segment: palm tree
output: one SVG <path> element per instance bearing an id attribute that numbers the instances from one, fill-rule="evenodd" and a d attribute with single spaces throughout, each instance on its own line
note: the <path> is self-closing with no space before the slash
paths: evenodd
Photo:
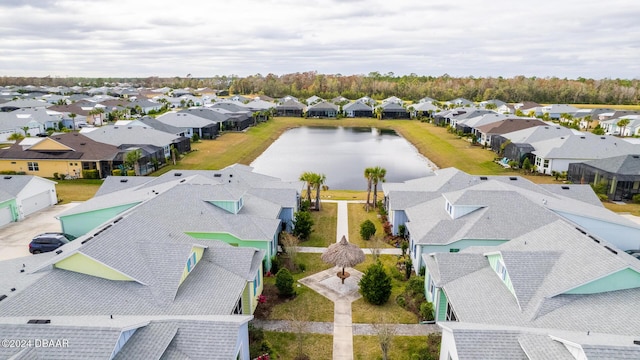
<path id="1" fill-rule="evenodd" d="M 367 212 L 369 211 L 370 199 L 372 184 L 372 174 L 373 168 L 369 167 L 364 170 L 364 176 L 367 181 L 367 199 L 366 203 L 365 208 Z"/>
<path id="2" fill-rule="evenodd" d="M 17 142 L 18 142 L 25 138 L 24 137 L 23 135 L 17 132 L 15 132 L 13 133 L 7 137 L 7 140 L 11 140 Z"/>
<path id="3" fill-rule="evenodd" d="M 617 124 L 616 124 L 619 129 L 620 127 L 620 136 L 623 137 L 624 137 L 624 131 L 626 127 L 630 124 L 630 120 L 627 118 L 626 118 L 618 121 Z"/>
<path id="4" fill-rule="evenodd" d="M 75 122 L 75 118 L 78 116 L 74 113 L 70 113 L 69 116 L 71 118 L 72 122 L 72 130 L 76 131 L 74 130 L 76 130 Z"/>
<path id="5" fill-rule="evenodd" d="M 379 182 L 385 182 L 386 180 L 385 178 L 386 174 L 386 169 L 377 166 L 372 169 L 371 174 L 372 182 L 374 189 L 374 193 L 373 198 L 374 208 L 378 207 L 377 206 L 377 186 Z"/>
<path id="6" fill-rule="evenodd" d="M 313 173 L 312 176 L 312 185 L 313 187 L 316 191 L 316 202 L 315 207 L 316 211 L 320 211 L 321 210 L 320 201 L 320 190 L 323 189 L 328 189 L 325 185 L 326 180 L 326 176 L 323 174 L 317 174 Z"/>
<path id="7" fill-rule="evenodd" d="M 314 174 L 310 172 L 303 172 L 305 173 L 301 174 L 299 180 L 302 181 L 306 182 L 307 190 L 307 200 L 310 206 L 311 202 L 311 192 L 313 177 Z"/>

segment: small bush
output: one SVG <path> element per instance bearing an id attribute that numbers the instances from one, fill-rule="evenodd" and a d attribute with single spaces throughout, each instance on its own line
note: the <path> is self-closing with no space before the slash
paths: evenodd
<path id="1" fill-rule="evenodd" d="M 426 274 L 426 268 L 425 266 L 421 266 L 419 272 L 419 276 L 424 277 Z"/>
<path id="2" fill-rule="evenodd" d="M 121 169 L 113 169 L 111 173 L 113 177 L 114 176 L 122 176 L 122 172 Z"/>
<path id="3" fill-rule="evenodd" d="M 53 174 L 53 178 L 56 180 L 57 180 L 61 179 L 59 178 L 59 174 L 58 172 L 54 172 Z"/>
<path id="4" fill-rule="evenodd" d="M 276 275 L 276 280 L 275 284 L 278 290 L 279 295 L 283 297 L 290 297 L 295 295 L 295 290 L 293 284 L 294 284 L 294 280 L 290 272 L 285 268 L 281 268 Z"/>
<path id="5" fill-rule="evenodd" d="M 307 240 L 311 234 L 314 223 L 313 219 L 310 213 L 306 211 L 299 211 L 294 214 L 294 218 L 293 225 L 294 223 L 293 235 L 298 237 L 301 241 Z"/>
<path id="6" fill-rule="evenodd" d="M 403 308 L 406 306 L 406 300 L 404 296 L 403 295 L 399 295 L 396 297 L 396 301 L 399 306 Z"/>
<path id="7" fill-rule="evenodd" d="M 98 179 L 99 177 L 99 175 L 98 170 L 94 169 L 92 170 L 82 170 L 82 177 L 85 179 Z"/>
<path id="8" fill-rule="evenodd" d="M 640 203 L 640 194 L 635 194 L 637 195 L 633 195 L 632 200 L 633 203 L 638 204 Z"/>
<path id="9" fill-rule="evenodd" d="M 400 281 L 404 281 L 405 279 L 404 274 L 400 272 L 400 270 L 396 267 L 391 267 L 390 272 L 390 276 L 394 279 Z"/>
<path id="10" fill-rule="evenodd" d="M 434 311 L 433 304 L 430 302 L 424 301 L 420 306 L 420 314 L 421 318 L 427 321 L 433 321 L 434 319 Z"/>
<path id="11" fill-rule="evenodd" d="M 370 240 L 370 238 L 374 235 L 375 235 L 376 230 L 375 225 L 368 219 L 361 223 L 360 228 L 360 235 L 363 240 Z"/>
<path id="12" fill-rule="evenodd" d="M 298 263 L 298 265 L 297 265 L 300 272 L 305 272 L 306 270 L 306 264 L 304 263 Z"/>
<path id="13" fill-rule="evenodd" d="M 127 170 L 126 173 L 127 176 L 136 176 L 135 170 Z"/>
<path id="14" fill-rule="evenodd" d="M 365 300 L 370 303 L 376 305 L 381 305 L 387 302 L 391 294 L 392 287 L 391 283 L 391 279 L 380 262 L 378 262 L 368 267 L 361 279 L 359 283 L 360 288 L 360 292 Z"/>
<path id="15" fill-rule="evenodd" d="M 392 235 L 392 226 L 390 222 L 389 221 L 385 221 L 383 224 L 383 229 L 385 234 L 388 236 Z"/>
<path id="16" fill-rule="evenodd" d="M 273 274 L 277 274 L 278 272 L 282 267 L 281 260 L 278 256 L 274 255 L 271 258 L 271 267 L 270 272 Z"/>

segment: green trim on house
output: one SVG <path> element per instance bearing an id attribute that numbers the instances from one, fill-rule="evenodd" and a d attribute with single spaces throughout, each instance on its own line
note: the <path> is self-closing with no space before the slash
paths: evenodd
<path id="1" fill-rule="evenodd" d="M 83 236 L 102 224 L 116 217 L 127 210 L 132 208 L 141 202 L 136 202 L 134 203 L 126 204 L 107 208 L 59 217 L 63 232 L 78 237 Z"/>
<path id="2" fill-rule="evenodd" d="M 233 246 L 246 247 L 251 247 L 266 251 L 264 259 L 267 271 L 271 268 L 271 256 L 273 255 L 271 249 L 271 242 L 264 240 L 243 240 L 229 233 L 215 232 L 193 232 L 187 231 L 185 234 L 197 239 L 222 241 Z"/>
<path id="3" fill-rule="evenodd" d="M 574 295 L 581 294 L 594 294 L 620 290 L 636 288 L 640 287 L 640 273 L 630 268 L 627 268 L 577 287 L 563 293 L 564 294 L 570 294 Z"/>
<path id="4" fill-rule="evenodd" d="M 13 198 L 0 203 L 0 208 L 6 208 L 8 207 L 10 209 L 12 218 L 12 222 L 18 221 L 19 217 L 18 208 L 16 200 L 16 198 Z"/>
<path id="5" fill-rule="evenodd" d="M 491 267 L 499 278 L 500 278 L 512 294 L 516 297 L 514 288 L 505 265 L 501 254 L 493 254 L 487 255 L 487 257 Z M 497 265 L 500 261 L 502 267 L 504 267 L 505 275 L 504 280 L 501 273 L 498 274 Z"/>
<path id="6" fill-rule="evenodd" d="M 447 306 L 448 300 L 446 295 L 443 290 L 444 289 L 439 289 L 439 301 L 437 309 L 438 309 L 438 314 L 436 314 L 436 320 L 439 321 L 446 321 L 446 316 Z"/>
<path id="7" fill-rule="evenodd" d="M 58 268 L 101 278 L 110 280 L 127 281 L 135 281 L 134 279 L 89 257 L 81 253 L 77 253 L 55 263 L 54 266 Z"/>

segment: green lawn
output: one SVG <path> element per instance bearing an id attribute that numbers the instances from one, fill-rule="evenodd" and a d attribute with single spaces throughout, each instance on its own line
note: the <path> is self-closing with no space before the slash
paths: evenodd
<path id="1" fill-rule="evenodd" d="M 348 206 L 349 241 L 354 244 L 355 244 L 361 248 L 370 248 L 372 240 L 368 241 L 363 240 L 360 235 L 360 224 L 368 219 L 374 223 L 376 227 L 376 236 L 382 238 L 383 236 L 383 228 L 381 223 L 377 216 L 377 211 L 372 209 L 368 212 L 365 211 L 364 204 L 356 203 L 350 203 Z M 385 247 L 389 248 L 393 246 L 381 241 L 381 247 Z"/>
<path id="2" fill-rule="evenodd" d="M 317 334 L 304 334 L 302 340 L 302 349 L 303 353 L 307 354 L 311 360 L 328 360 L 332 359 L 333 341 L 333 335 Z M 298 342 L 294 333 L 287 333 L 264 331 L 265 339 L 270 343 L 277 354 L 276 359 L 288 360 L 296 358 Z"/>
<path id="3" fill-rule="evenodd" d="M 60 205 L 61 204 L 68 203 L 74 201 L 85 201 L 93 197 L 102 183 L 102 180 L 82 179 L 77 179 L 73 180 L 53 180 L 58 183 L 56 186 L 56 190 Z"/>
<path id="4" fill-rule="evenodd" d="M 427 336 L 394 336 L 389 351 L 389 359 L 412 359 L 412 355 L 425 350 L 427 345 Z M 382 357 L 382 353 L 379 340 L 377 336 L 353 336 L 354 356 L 354 360 L 360 360 L 379 359 Z M 439 353 L 438 349 L 434 349 L 435 354 Z"/>
<path id="5" fill-rule="evenodd" d="M 336 237 L 337 217 L 337 204 L 324 202 L 321 206 L 321 211 L 310 211 L 314 222 L 313 231 L 308 240 L 300 243 L 300 246 L 311 247 L 326 247 L 335 242 Z"/>
<path id="6" fill-rule="evenodd" d="M 381 306 L 373 305 L 368 303 L 362 298 L 352 303 L 352 318 L 354 323 L 382 323 L 380 322 L 392 323 L 413 324 L 418 323 L 418 319 L 416 315 L 402 308 L 396 303 L 395 298 L 404 291 L 406 282 L 398 280 L 392 278 L 392 293 L 387 303 Z M 389 255 L 381 255 L 380 260 L 383 264 L 387 273 L 391 275 L 391 269 L 395 267 L 397 256 Z M 365 261 L 354 268 L 364 273 L 366 270 L 374 261 L 372 255 L 367 255 Z"/>

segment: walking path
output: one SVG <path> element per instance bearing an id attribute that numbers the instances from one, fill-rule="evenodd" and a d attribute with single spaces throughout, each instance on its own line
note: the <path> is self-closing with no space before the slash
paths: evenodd
<path id="1" fill-rule="evenodd" d="M 353 360 L 353 335 L 373 335 L 377 334 L 372 324 L 353 324 L 352 317 L 351 303 L 361 297 L 358 284 L 363 274 L 359 271 L 351 268 L 344 269 L 351 275 L 343 282 L 337 277 L 337 272 L 342 270 L 337 267 L 311 275 L 298 281 L 334 302 L 334 314 L 333 331 L 329 330 L 331 323 L 315 322 L 308 323 L 308 331 L 325 334 L 333 333 L 333 360 Z M 362 203 L 358 201 L 330 201 L 337 203 L 337 221 L 336 242 L 340 241 L 343 235 L 348 239 L 348 203 Z M 397 335 L 426 335 L 430 333 L 439 331 L 437 325 L 412 325 L 405 324 L 396 326 Z M 286 321 L 256 321 L 256 325 L 272 331 L 286 331 Z M 298 247 L 298 252 L 323 253 L 327 248 Z M 381 249 L 382 254 L 401 255 L 401 249 Z M 362 249 L 367 253 L 371 253 L 371 249 Z"/>

